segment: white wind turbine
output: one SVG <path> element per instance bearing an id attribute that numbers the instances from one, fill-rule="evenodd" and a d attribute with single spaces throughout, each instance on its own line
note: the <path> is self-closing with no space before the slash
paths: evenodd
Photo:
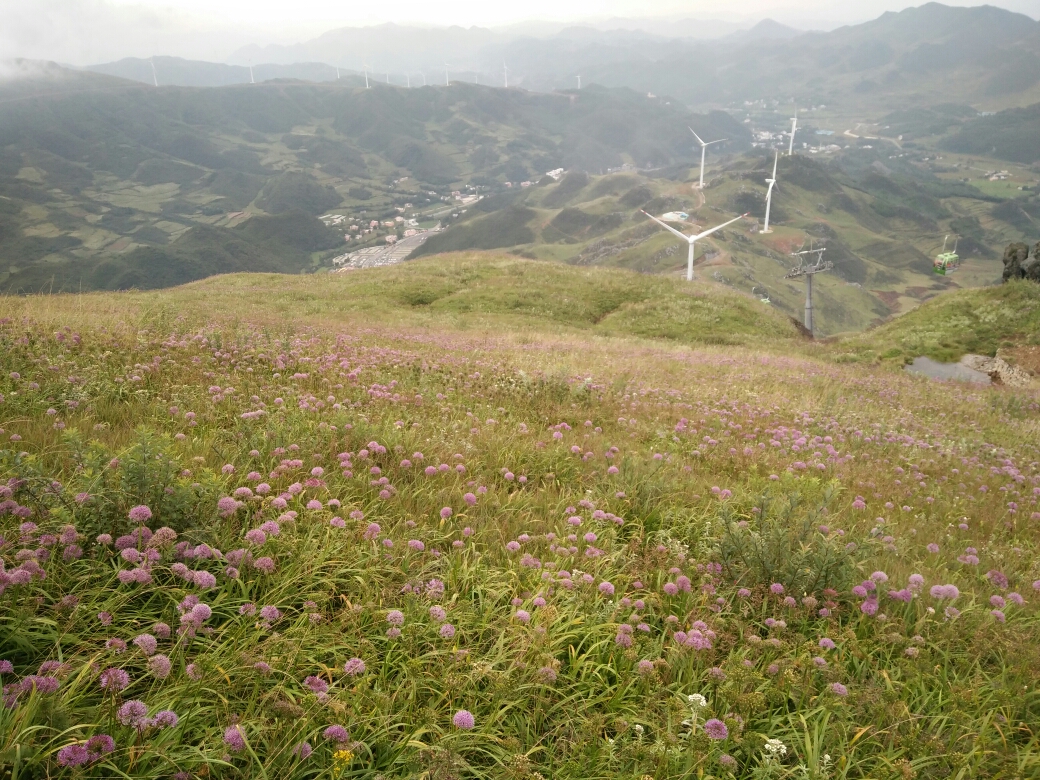
<path id="1" fill-rule="evenodd" d="M 576 75 L 578 87 L 579 91 L 581 88 L 581 80 L 582 76 L 578 75 L 577 77 Z"/>
<path id="2" fill-rule="evenodd" d="M 701 147 L 701 158 L 700 169 L 699 188 L 704 189 L 704 174 L 706 151 L 708 146 L 726 141 L 727 139 L 721 139 L 710 142 L 704 142 L 692 129 L 688 127 Z"/>
<path id="3" fill-rule="evenodd" d="M 772 178 L 765 180 L 768 185 L 766 200 L 766 205 L 764 225 L 762 233 L 772 233 L 769 227 L 769 223 L 771 204 L 771 196 L 777 180 L 777 168 L 779 153 L 777 149 Z"/>
<path id="4" fill-rule="evenodd" d="M 793 154 L 793 148 L 797 126 L 797 115 L 798 111 L 796 107 L 795 115 L 792 119 L 792 126 L 790 142 L 789 149 L 789 156 Z"/>
<path id="5" fill-rule="evenodd" d="M 252 65 L 250 63 L 249 67 L 250 75 L 250 82 L 251 84 L 255 84 Z"/>
<path id="6" fill-rule="evenodd" d="M 154 65 L 154 61 L 151 59 L 149 60 L 153 75 L 153 82 L 155 87 L 158 87 L 157 77 L 156 70 Z"/>
<path id="7" fill-rule="evenodd" d="M 366 89 L 369 89 L 370 87 L 368 76 L 369 65 L 363 63 L 363 70 L 364 72 Z"/>
<path id="8" fill-rule="evenodd" d="M 687 242 L 689 246 L 688 254 L 687 277 L 687 281 L 692 281 L 694 277 L 694 271 L 693 267 L 695 250 L 695 242 L 712 234 L 738 221 L 744 217 L 748 216 L 747 213 L 727 222 L 693 236 L 688 236 L 679 231 L 657 218 L 644 211 L 641 212 L 660 225 L 681 239 Z"/>
<path id="9" fill-rule="evenodd" d="M 508 89 L 508 74 L 509 70 L 505 62 L 503 62 L 504 78 L 504 87 Z"/>
<path id="10" fill-rule="evenodd" d="M 449 74 L 449 69 L 451 66 L 447 63 L 444 64 L 445 72 L 445 85 L 450 87 Z"/>
<path id="11" fill-rule="evenodd" d="M 423 82 L 423 86 L 427 86 L 427 84 L 426 77 L 424 72 L 420 72 L 421 77 L 422 75 Z"/>

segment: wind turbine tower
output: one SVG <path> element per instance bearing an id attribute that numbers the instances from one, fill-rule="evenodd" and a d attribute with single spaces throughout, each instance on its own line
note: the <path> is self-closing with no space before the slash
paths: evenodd
<path id="1" fill-rule="evenodd" d="M 508 74 L 509 70 L 505 62 L 503 62 L 504 78 L 504 87 L 508 89 Z"/>
<path id="2" fill-rule="evenodd" d="M 687 281 L 693 281 L 694 277 L 694 271 L 693 267 L 696 241 L 706 237 L 734 223 L 747 216 L 746 213 L 723 224 L 697 234 L 692 236 L 688 236 L 673 228 L 661 220 L 643 211 L 645 215 L 684 241 L 688 243 L 688 250 Z"/>
<path id="3" fill-rule="evenodd" d="M 250 75 L 250 82 L 251 84 L 255 84 L 252 65 L 250 63 L 249 67 Z"/>
<path id="4" fill-rule="evenodd" d="M 812 280 L 815 274 L 833 269 L 833 263 L 829 261 L 822 261 L 822 255 L 827 249 L 821 248 L 792 253 L 792 256 L 799 257 L 800 265 L 785 275 L 785 279 L 805 276 L 806 299 L 804 313 L 804 326 L 814 338 L 814 325 L 812 291 L 813 287 Z M 810 258 L 815 254 L 815 260 L 807 262 L 806 258 Z"/>
<path id="5" fill-rule="evenodd" d="M 450 87 L 449 74 L 449 64 L 445 63 L 444 65 L 445 71 L 445 85 Z"/>
<path id="6" fill-rule="evenodd" d="M 370 86 L 368 75 L 369 66 L 367 64 L 363 64 L 363 68 L 365 79 L 365 88 L 369 90 Z"/>
<path id="7" fill-rule="evenodd" d="M 579 75 L 576 77 L 577 79 L 578 88 L 580 91 L 581 87 L 581 75 Z"/>
<path id="8" fill-rule="evenodd" d="M 692 128 L 687 127 L 694 136 L 701 148 L 701 159 L 700 168 L 699 189 L 704 189 L 704 175 L 706 150 L 708 146 L 726 141 L 727 139 L 721 139 L 705 143 L 692 129 Z"/>
<path id="9" fill-rule="evenodd" d="M 779 154 L 779 150 L 777 150 L 774 162 L 774 166 L 772 178 L 765 180 L 768 185 L 765 214 L 764 225 L 762 232 L 767 234 L 772 232 L 769 226 L 770 213 L 771 209 L 771 198 L 773 190 L 777 180 L 777 167 Z"/>
<path id="10" fill-rule="evenodd" d="M 797 114 L 798 112 L 796 107 L 795 115 L 792 119 L 792 126 L 790 142 L 789 149 L 789 156 L 793 154 L 793 148 L 795 139 L 795 135 L 797 127 Z"/>
<path id="11" fill-rule="evenodd" d="M 427 84 L 426 77 L 424 72 L 420 72 L 421 77 L 422 75 L 423 82 L 423 86 L 427 86 Z"/>
<path id="12" fill-rule="evenodd" d="M 158 87 L 157 77 L 156 70 L 154 65 L 154 61 L 151 59 L 149 60 L 153 75 L 153 82 L 155 87 Z"/>

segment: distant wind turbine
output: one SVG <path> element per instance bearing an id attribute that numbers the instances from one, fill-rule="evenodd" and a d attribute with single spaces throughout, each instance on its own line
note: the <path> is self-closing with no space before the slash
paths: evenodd
<path id="1" fill-rule="evenodd" d="M 699 188 L 704 189 L 704 175 L 706 151 L 708 146 L 726 141 L 727 139 L 721 139 L 710 142 L 704 142 L 692 129 L 692 128 L 687 127 L 694 136 L 701 148 L 701 158 L 700 169 Z"/>
<path id="2" fill-rule="evenodd" d="M 369 89 L 370 87 L 368 76 L 369 65 L 363 63 L 363 68 L 364 72 L 366 89 Z"/>
<path id="3" fill-rule="evenodd" d="M 149 61 L 152 69 L 154 86 L 158 87 L 157 77 L 156 70 L 154 65 L 154 61 L 150 59 Z"/>
<path id="4" fill-rule="evenodd" d="M 421 77 L 422 75 L 423 82 L 423 86 L 427 85 L 426 77 L 424 72 L 420 72 Z"/>
<path id="5" fill-rule="evenodd" d="M 792 119 L 792 126 L 790 142 L 789 149 L 789 156 L 793 154 L 793 148 L 795 139 L 795 135 L 797 127 L 797 115 L 798 111 L 796 107 L 795 115 Z"/>
<path id="6" fill-rule="evenodd" d="M 779 150 L 777 150 L 774 162 L 774 166 L 772 178 L 765 180 L 768 185 L 766 200 L 766 205 L 764 225 L 762 233 L 771 233 L 769 222 L 771 206 L 771 196 L 777 180 L 777 167 L 779 154 Z"/>
<path id="7" fill-rule="evenodd" d="M 503 62 L 504 78 L 504 87 L 508 89 L 508 74 L 509 70 L 505 62 Z"/>
<path id="8" fill-rule="evenodd" d="M 679 231 L 657 218 L 644 211 L 641 211 L 648 217 L 681 239 L 687 242 L 689 246 L 688 254 L 687 281 L 692 281 L 694 277 L 694 271 L 693 267 L 695 250 L 695 242 L 712 234 L 738 221 L 744 217 L 748 216 L 747 213 L 727 222 L 693 236 L 688 236 Z"/>
<path id="9" fill-rule="evenodd" d="M 445 85 L 450 87 L 449 76 L 449 69 L 450 65 L 447 63 L 444 64 L 445 72 Z"/>
<path id="10" fill-rule="evenodd" d="M 251 84 L 255 84 L 252 65 L 250 63 L 249 67 L 250 75 L 250 82 Z"/>
<path id="11" fill-rule="evenodd" d="M 581 75 L 577 75 L 579 76 L 576 76 L 578 84 L 578 88 L 580 91 L 581 87 Z"/>
<path id="12" fill-rule="evenodd" d="M 337 80 L 341 79 L 340 78 L 340 70 L 337 66 L 336 70 L 337 76 Z"/>
<path id="13" fill-rule="evenodd" d="M 387 71 L 386 76 L 386 83 L 389 84 L 389 74 Z"/>

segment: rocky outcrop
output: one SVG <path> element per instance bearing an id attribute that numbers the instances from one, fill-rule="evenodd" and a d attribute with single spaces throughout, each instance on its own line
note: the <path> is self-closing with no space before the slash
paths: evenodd
<path id="1" fill-rule="evenodd" d="M 1004 267 L 1002 277 L 1003 283 L 1012 280 L 1026 278 L 1022 267 L 1029 257 L 1029 248 L 1027 244 L 1016 242 L 1008 245 L 1005 250 L 1003 258 Z"/>
<path id="2" fill-rule="evenodd" d="M 1029 373 L 1008 363 L 1002 358 L 968 354 L 959 361 L 962 365 L 988 375 L 996 383 L 1015 388 L 1032 387 L 1033 380 Z"/>
<path id="3" fill-rule="evenodd" d="M 1033 249 L 1032 256 L 1020 265 L 1023 272 L 1024 278 L 1035 282 L 1040 283 L 1040 241 L 1038 241 Z"/>

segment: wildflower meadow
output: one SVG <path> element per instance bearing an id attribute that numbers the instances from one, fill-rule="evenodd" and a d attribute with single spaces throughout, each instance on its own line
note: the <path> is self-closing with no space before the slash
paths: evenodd
<path id="1" fill-rule="evenodd" d="M 831 360 L 826 347 L 700 347 L 530 328 L 513 332 L 381 323 L 378 308 L 347 317 L 300 321 L 263 303 L 204 306 L 167 296 L 90 296 L 77 303 L 0 302 L 0 776 L 14 778 L 666 778 L 1034 778 L 1040 776 L 1040 402 L 1028 391 L 931 382 L 887 368 Z"/>

